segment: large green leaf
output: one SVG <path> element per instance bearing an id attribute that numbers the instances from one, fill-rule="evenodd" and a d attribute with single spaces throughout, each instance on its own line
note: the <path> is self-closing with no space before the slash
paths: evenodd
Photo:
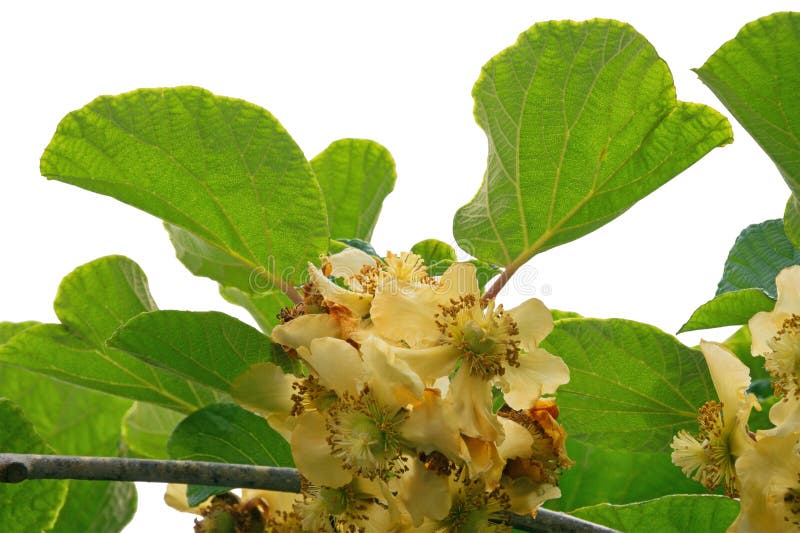
<path id="1" fill-rule="evenodd" d="M 69 481 L 64 480 L 37 480 L 14 484 L 0 483 L 0 523 L 5 533 L 28 533 L 48 529 L 53 526 L 67 494 Z M 0 433 L 0 452 L 47 454 L 53 452 L 36 432 L 31 424 L 24 416 L 21 410 L 9 400 L 0 397 L 0 425 L 3 429 Z"/>
<path id="2" fill-rule="evenodd" d="M 800 55 L 800 14 L 785 12 L 763 17 L 744 26 L 735 38 L 722 45 L 696 72 L 700 78 L 713 92 L 772 159 L 795 195 L 800 194 L 800 94 L 796 89 L 800 84 L 800 65 L 797 60 Z"/>
<path id="3" fill-rule="evenodd" d="M 154 459 L 165 459 L 169 458 L 167 451 L 167 442 L 177 424 L 185 418 L 183 414 L 149 403 L 135 402 L 124 418 L 122 424 L 122 438 L 128 454 L 139 457 Z"/>
<path id="4" fill-rule="evenodd" d="M 183 228 L 167 223 L 165 227 L 176 252 L 177 257 L 189 271 L 196 275 L 210 278 L 218 282 L 223 286 L 234 287 L 246 292 L 256 292 L 261 284 L 273 289 L 275 285 L 270 278 L 263 276 L 264 268 L 255 268 L 250 264 L 230 255 L 220 248 L 206 241 Z"/>
<path id="5" fill-rule="evenodd" d="M 64 117 L 41 159 L 42 175 L 114 197 L 185 229 L 253 268 L 259 268 L 276 283 L 291 284 L 294 274 L 305 272 L 305 264 L 328 249 L 328 232 L 326 210 L 321 190 L 303 153 L 279 122 L 266 110 L 241 100 L 217 96 L 197 87 L 142 89 L 115 96 L 103 96 Z"/>
<path id="6" fill-rule="evenodd" d="M 618 530 L 633 533 L 639 532 L 682 533 L 689 531 L 709 533 L 724 533 L 740 511 L 738 502 L 727 497 L 707 494 L 705 495 L 671 495 L 648 501 L 623 505 L 614 505 L 604 504 L 575 510 L 569 513 L 579 518 L 604 525 Z"/>
<path id="7" fill-rule="evenodd" d="M 555 510 L 568 511 L 581 507 L 602 503 L 622 504 L 641 501 L 676 493 L 702 493 L 706 491 L 702 485 L 689 479 L 672 463 L 668 452 L 647 453 L 609 450 L 581 443 L 571 438 L 567 438 L 567 447 L 570 458 L 576 463 L 571 469 L 563 473 L 558 483 L 562 493 L 561 498 L 549 501 L 545 507 Z"/>
<path id="8" fill-rule="evenodd" d="M 119 328 L 107 343 L 111 346 L 123 350 L 145 361 L 225 394 L 230 393 L 232 381 L 256 363 L 271 362 L 280 365 L 287 373 L 296 370 L 295 361 L 289 357 L 284 350 L 259 331 L 235 318 L 220 312 L 156 311 L 138 315 Z"/>
<path id="9" fill-rule="evenodd" d="M 80 267 L 64 278 L 58 292 L 55 305 L 56 313 L 64 324 L 42 324 L 28 328 L 11 338 L 0 350 L 0 361 L 21 367 L 81 386 L 136 400 L 151 402 L 177 411 L 188 412 L 218 400 L 219 396 L 206 387 L 188 382 L 168 372 L 149 365 L 126 353 L 106 346 L 105 341 L 120 325 L 137 314 L 155 309 L 149 294 L 145 276 L 132 260 L 118 256 L 109 256 L 94 261 Z"/>
<path id="10" fill-rule="evenodd" d="M 771 311 L 776 302 L 761 289 L 750 288 L 722 293 L 699 307 L 690 318 L 680 329 L 678 333 L 696 330 L 713 328 L 725 326 L 747 324 L 750 318 L 756 313 L 762 311 Z"/>
<path id="11" fill-rule="evenodd" d="M 176 459 L 270 466 L 294 467 L 289 443 L 269 426 L 265 419 L 234 404 L 214 404 L 206 407 L 190 415 L 176 427 L 168 443 L 168 452 L 171 458 Z"/>
<path id="12" fill-rule="evenodd" d="M 396 178 L 394 161 L 387 149 L 374 141 L 358 139 L 341 139 L 330 144 L 326 149 L 311 160 L 311 165 L 323 192 L 327 208 L 329 229 L 332 238 L 356 238 L 369 241 L 378 218 L 384 198 L 393 190 Z"/>
<path id="13" fill-rule="evenodd" d="M 800 249 L 796 248 L 787 237 L 781 218 L 751 225 L 744 229 L 737 238 L 727 258 L 722 276 L 717 289 L 717 295 L 732 291 L 750 288 L 758 288 L 774 299 L 778 296 L 774 279 L 780 271 L 789 266 L 800 264 Z"/>
<path id="14" fill-rule="evenodd" d="M 715 148 L 733 140 L 727 119 L 707 106 L 677 101 L 670 70 L 646 39 L 627 24 L 597 19 L 585 22 L 560 21 L 537 24 L 521 35 L 516 43 L 486 63 L 473 91 L 476 119 L 489 138 L 488 167 L 482 184 L 474 199 L 455 214 L 454 233 L 459 246 L 477 258 L 516 270 L 537 252 L 571 241 L 605 224 Z"/>
<path id="15" fill-rule="evenodd" d="M 229 302 L 243 307 L 250 313 L 265 332 L 269 332 L 278 322 L 276 316 L 283 307 L 292 307 L 293 303 L 266 273 L 265 269 L 261 267 L 255 268 L 191 233 L 179 227 L 169 224 L 165 224 L 178 258 L 193 274 L 210 278 L 220 283 L 220 294 Z"/>
<path id="16" fill-rule="evenodd" d="M 0 395 L 13 399 L 40 435 L 60 454 L 110 456 L 117 455 L 121 419 L 132 402 L 61 382 L 18 368 L 0 365 Z M 136 509 L 136 491 L 133 484 L 103 481 L 70 481 L 68 495 L 52 531 L 90 531 L 100 533 L 118 532 L 130 521 Z M 14 324 L 0 323 L 0 345 L 16 333 L 30 327 L 31 323 Z"/>
<path id="17" fill-rule="evenodd" d="M 698 409 L 707 401 L 716 397 L 703 356 L 699 351 L 686 347 L 675 338 L 650 325 L 619 319 L 606 320 L 576 318 L 559 320 L 542 345 L 551 352 L 561 356 L 570 368 L 570 382 L 558 389 L 558 401 L 564 424 L 571 438 L 590 445 L 626 451 L 655 452 L 668 450 L 671 439 L 678 430 L 695 426 Z"/>

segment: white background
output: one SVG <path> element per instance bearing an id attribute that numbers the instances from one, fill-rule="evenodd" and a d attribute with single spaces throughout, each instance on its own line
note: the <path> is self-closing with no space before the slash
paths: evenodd
<path id="1" fill-rule="evenodd" d="M 336 138 L 369 137 L 387 146 L 397 162 L 398 182 L 394 193 L 387 198 L 374 238 L 375 249 L 401 251 L 431 236 L 452 243 L 451 215 L 476 192 L 485 167 L 486 139 L 472 118 L 471 88 L 483 64 L 533 23 L 553 19 L 615 18 L 631 23 L 651 41 L 673 70 L 679 98 L 723 108 L 689 69 L 698 66 L 747 21 L 798 5 L 788 1 L 736 2 L 427 2 L 138 2 L 9 2 L 0 7 L 0 52 L 2 59 L 0 100 L 0 321 L 56 320 L 50 306 L 60 279 L 75 267 L 106 254 L 124 254 L 136 260 L 148 274 L 153 295 L 162 309 L 223 310 L 244 319 L 245 313 L 222 302 L 212 281 L 192 277 L 178 262 L 159 221 L 119 202 L 38 176 L 38 159 L 62 116 L 101 94 L 115 94 L 136 88 L 191 84 L 260 104 L 278 117 L 310 158 Z M 773 165 L 741 128 L 734 123 L 735 144 L 717 150 L 613 222 L 589 236 L 535 258 L 501 299 L 510 304 L 534 294 L 551 307 L 577 311 L 587 316 L 632 318 L 675 332 L 696 307 L 713 296 L 727 252 L 740 230 L 749 224 L 781 216 L 788 193 Z M 125 532 L 190 531 L 191 517 L 167 510 L 160 502 L 162 487 L 140 486 L 141 510 Z M 709 339 L 721 339 L 724 332 L 706 332 Z M 698 334 L 682 338 L 695 343 Z"/>

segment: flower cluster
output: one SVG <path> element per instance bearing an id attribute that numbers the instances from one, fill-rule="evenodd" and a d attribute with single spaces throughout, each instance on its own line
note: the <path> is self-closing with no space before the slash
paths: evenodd
<path id="1" fill-rule="evenodd" d="M 772 312 L 759 312 L 749 322 L 753 356 L 763 357 L 765 366 L 772 378 L 773 387 L 778 400 L 769 410 L 769 418 L 774 427 L 752 433 L 747 425 L 751 408 L 760 408 L 754 397 L 747 392 L 750 382 L 749 369 L 733 354 L 723 346 L 712 343 L 701 344 L 720 402 L 710 401 L 701 408 L 699 419 L 701 433 L 697 438 L 682 430 L 673 440 L 672 461 L 687 474 L 711 490 L 722 484 L 729 495 L 740 497 L 740 513 L 728 532 L 764 532 L 797 531 L 800 527 L 800 389 L 800 265 L 784 269 L 777 277 L 778 299 Z"/>
<path id="2" fill-rule="evenodd" d="M 281 324 L 272 329 L 271 338 L 305 366 L 305 375 L 286 374 L 272 363 L 257 364 L 233 383 L 233 398 L 242 405 L 261 414 L 290 442 L 294 460 L 303 480 L 303 494 L 282 508 L 267 512 L 270 531 L 503 531 L 511 529 L 496 522 L 507 511 L 532 515 L 545 500 L 560 496 L 557 481 L 562 470 L 573 465 L 565 451 L 566 433 L 557 420 L 559 411 L 551 395 L 570 378 L 565 362 L 538 346 L 554 326 L 551 314 L 539 300 L 531 299 L 510 310 L 482 297 L 474 265 L 456 262 L 439 277 L 430 276 L 421 258 L 410 252 L 379 259 L 353 248 L 323 259 L 321 267 L 309 265 L 309 281 L 302 289 L 303 303 L 281 313 Z"/>

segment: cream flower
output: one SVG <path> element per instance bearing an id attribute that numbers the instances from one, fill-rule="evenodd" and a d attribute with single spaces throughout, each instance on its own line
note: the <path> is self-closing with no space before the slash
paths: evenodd
<path id="1" fill-rule="evenodd" d="M 700 345 L 720 402 L 709 401 L 700 410 L 699 420 L 701 433 L 698 439 L 683 429 L 678 433 L 671 444 L 673 451 L 671 457 L 674 464 L 682 469 L 685 474 L 711 490 L 722 484 L 728 494 L 735 495 L 737 491 L 735 461 L 752 446 L 754 442 L 748 431 L 747 424 L 751 408 L 760 408 L 754 396 L 746 392 L 750 384 L 749 369 L 733 354 L 721 345 L 704 341 Z"/>
<path id="2" fill-rule="evenodd" d="M 790 423 L 796 427 L 800 422 L 798 411 L 800 407 L 800 266 L 794 266 L 781 270 L 776 279 L 778 298 L 773 311 L 757 313 L 749 322 L 752 338 L 752 353 L 765 357 L 765 368 L 771 374 L 776 395 L 782 400 L 771 407 L 769 415 L 770 421 L 777 426 Z"/>
<path id="3" fill-rule="evenodd" d="M 510 495 L 510 510 L 520 514 L 535 514 L 539 506 L 546 500 L 559 497 L 558 480 L 562 471 L 569 468 L 574 464 L 567 455 L 566 446 L 566 430 L 557 422 L 558 410 L 552 398 L 540 399 L 532 409 L 518 411 L 505 407 L 499 412 L 506 437 L 498 449 L 500 456 L 506 461 L 500 486 Z"/>
<path id="4" fill-rule="evenodd" d="M 736 464 L 737 473 L 741 487 L 740 498 L 741 507 L 739 516 L 727 531 L 731 533 L 796 532 L 800 527 L 800 430 L 777 435 L 763 436 L 739 458 Z"/>

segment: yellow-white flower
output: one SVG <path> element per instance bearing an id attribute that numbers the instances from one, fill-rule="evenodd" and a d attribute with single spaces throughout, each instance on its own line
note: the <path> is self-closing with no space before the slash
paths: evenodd
<path id="1" fill-rule="evenodd" d="M 747 424 L 750 412 L 753 407 L 759 408 L 758 403 L 753 395 L 746 392 L 750 384 L 749 369 L 732 353 L 723 346 L 712 342 L 702 342 L 701 348 L 720 402 L 709 401 L 700 409 L 699 422 L 701 432 L 698 439 L 683 429 L 674 438 L 672 444 L 672 462 L 688 476 L 712 490 L 722 483 L 728 494 L 735 495 L 737 491 L 735 463 L 755 442 L 748 432 Z"/>
<path id="2" fill-rule="evenodd" d="M 740 514 L 728 530 L 729 533 L 770 533 L 793 532 L 800 530 L 800 431 L 795 430 L 776 435 L 760 436 L 756 444 L 748 449 L 737 461 L 736 468 L 741 487 L 740 494 Z"/>
<path id="3" fill-rule="evenodd" d="M 748 323 L 752 336 L 752 353 L 765 357 L 765 367 L 773 378 L 773 386 L 780 399 L 769 411 L 770 421 L 777 426 L 787 424 L 800 425 L 800 417 L 797 412 L 800 407 L 800 266 L 794 266 L 781 270 L 776 279 L 778 298 L 773 311 L 757 313 Z"/>
<path id="4" fill-rule="evenodd" d="M 507 312 L 492 300 L 481 300 L 474 264 L 456 263 L 445 272 L 437 283 L 412 284 L 395 281 L 378 288 L 373 302 L 371 316 L 374 327 L 371 333 L 395 343 L 397 358 L 403 360 L 429 385 L 442 376 L 448 376 L 460 362 L 447 393 L 461 422 L 461 432 L 468 436 L 493 441 L 501 436 L 501 428 L 492 410 L 492 386 L 501 387 L 508 405 L 516 409 L 531 408 L 542 395 L 552 393 L 569 379 L 569 371 L 563 360 L 540 348 L 539 344 L 553 328 L 553 321 L 549 311 L 539 300 L 531 299 Z"/>

